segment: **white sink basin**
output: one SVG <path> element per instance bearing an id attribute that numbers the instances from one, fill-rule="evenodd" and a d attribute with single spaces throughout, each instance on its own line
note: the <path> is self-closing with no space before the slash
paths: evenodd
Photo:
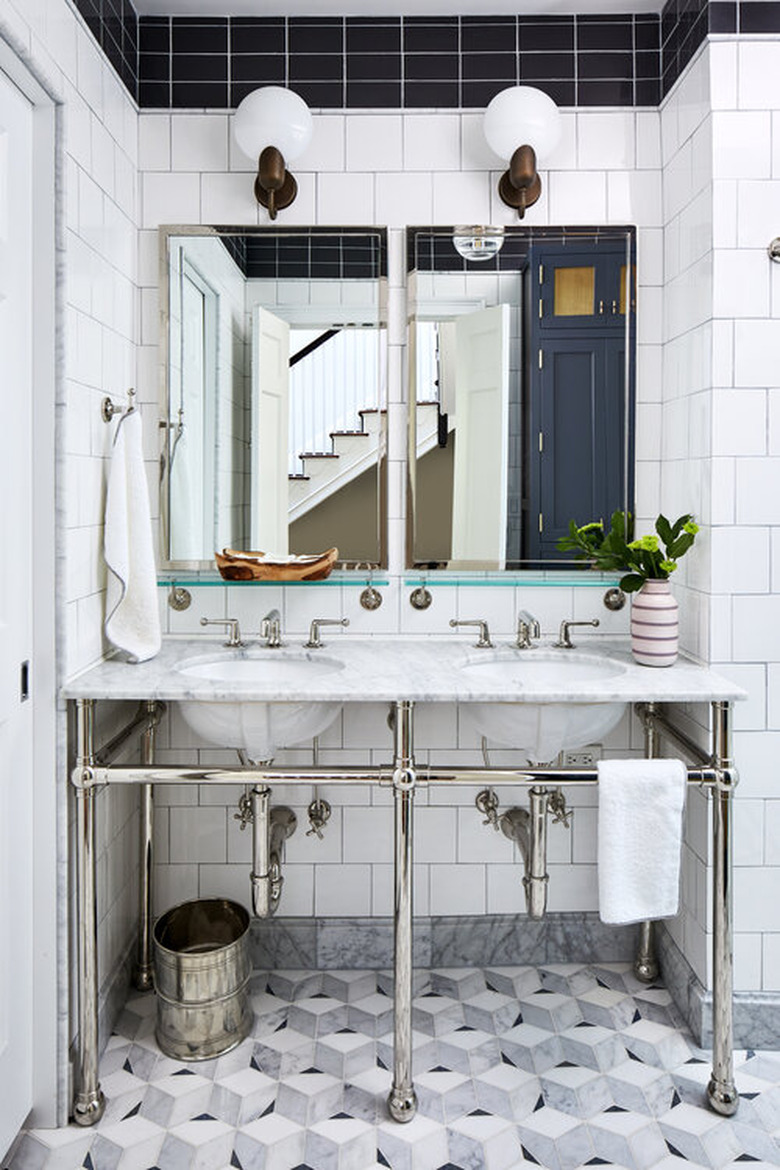
<path id="1" fill-rule="evenodd" d="M 252 761 L 269 762 L 280 748 L 296 745 L 324 731 L 339 714 L 341 703 L 325 700 L 280 701 L 262 699 L 262 689 L 275 690 L 279 685 L 291 684 L 302 688 L 313 679 L 343 670 L 343 663 L 331 657 L 273 650 L 254 655 L 225 650 L 221 653 L 187 660 L 176 669 L 185 678 L 238 686 L 244 693 L 248 687 L 257 687 L 258 696 L 206 700 L 190 699 L 179 702 L 179 708 L 186 723 L 202 738 L 215 746 L 243 750 Z"/>
<path id="2" fill-rule="evenodd" d="M 561 751 L 576 749 L 598 741 L 616 726 L 623 714 L 625 703 L 618 701 L 601 701 L 597 694 L 599 682 L 613 681 L 625 671 L 622 664 L 594 656 L 563 651 L 546 654 L 533 651 L 498 654 L 469 662 L 462 669 L 475 686 L 499 681 L 520 693 L 525 690 L 550 692 L 550 702 L 540 696 L 533 702 L 513 702 L 509 696 L 505 702 L 476 702 L 465 704 L 464 709 L 480 734 L 497 745 L 521 750 L 530 763 L 553 762 Z M 581 683 L 596 691 L 592 699 L 560 700 L 559 694 Z"/>

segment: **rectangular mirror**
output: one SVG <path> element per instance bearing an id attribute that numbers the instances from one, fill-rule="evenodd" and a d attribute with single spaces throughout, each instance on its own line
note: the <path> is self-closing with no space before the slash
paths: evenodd
<path id="1" fill-rule="evenodd" d="M 384 500 L 386 413 L 386 230 L 375 228 L 279 228 L 171 226 L 161 228 L 162 408 L 166 437 L 161 464 L 162 560 L 168 569 L 213 569 L 215 550 L 258 550 L 278 556 L 319 553 L 337 546 L 339 567 L 384 564 Z"/>
<path id="2" fill-rule="evenodd" d="M 635 233 L 633 228 L 482 228 L 449 226 L 407 228 L 409 315 L 409 450 L 407 566 L 411 568 L 465 570 L 509 570 L 572 567 L 556 546 L 572 518 L 579 523 L 607 518 L 618 508 L 633 510 L 635 321 Z"/>

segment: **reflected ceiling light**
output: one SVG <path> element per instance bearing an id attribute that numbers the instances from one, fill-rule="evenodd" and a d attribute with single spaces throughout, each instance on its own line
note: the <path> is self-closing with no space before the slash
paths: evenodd
<path id="1" fill-rule="evenodd" d="M 523 218 L 526 209 L 537 201 L 541 192 L 541 180 L 536 169 L 537 161 L 552 153 L 560 140 L 561 130 L 560 113 L 555 103 L 547 94 L 533 87 L 515 86 L 503 90 L 492 99 L 486 110 L 484 120 L 484 134 L 489 145 L 496 154 L 509 162 L 509 167 L 499 181 L 498 192 L 503 202 L 518 211 L 518 217 Z"/>
<path id="2" fill-rule="evenodd" d="M 275 219 L 278 211 L 291 205 L 297 194 L 297 182 L 285 166 L 304 152 L 311 140 L 313 128 L 312 116 L 305 102 L 294 92 L 283 87 L 267 86 L 250 92 L 238 106 L 233 117 L 233 131 L 238 145 L 247 156 L 258 161 L 258 172 L 254 188 L 256 200 L 267 209 L 271 220 Z"/>
<path id="3" fill-rule="evenodd" d="M 500 227 L 470 226 L 456 226 L 453 231 L 453 244 L 457 252 L 466 259 L 472 261 L 487 261 L 496 255 L 500 250 L 504 242 L 504 230 Z"/>

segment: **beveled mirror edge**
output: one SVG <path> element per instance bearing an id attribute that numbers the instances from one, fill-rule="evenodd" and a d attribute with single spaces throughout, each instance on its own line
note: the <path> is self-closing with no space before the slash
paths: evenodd
<path id="1" fill-rule="evenodd" d="M 550 573 L 549 586 L 564 584 L 560 576 L 564 572 L 577 574 L 584 569 L 583 562 L 573 559 L 544 560 L 540 558 L 527 558 L 528 565 L 501 570 L 491 563 L 460 561 L 457 568 L 439 568 L 415 558 L 416 430 L 416 412 L 411 409 L 415 354 L 413 325 L 416 321 L 416 298 L 408 294 L 406 323 L 407 437 L 406 499 L 404 577 L 407 583 L 478 584 L 546 583 Z M 625 239 L 627 272 L 634 270 L 634 288 L 637 284 L 638 227 L 633 224 L 571 225 L 511 225 L 479 225 L 481 229 L 547 240 L 602 237 L 615 240 Z M 623 511 L 632 514 L 635 508 L 636 455 L 630 437 L 636 411 L 636 394 L 632 390 L 631 368 L 633 343 L 634 360 L 633 383 L 637 378 L 636 370 L 637 344 L 635 299 L 628 294 L 624 328 L 625 357 L 624 376 Z M 405 269 L 408 293 L 412 273 L 416 270 L 417 252 L 416 242 L 419 234 L 453 236 L 460 226 L 443 224 L 425 225 L 416 224 L 405 227 Z M 613 579 L 605 577 L 607 585 Z"/>
<path id="2" fill-rule="evenodd" d="M 158 409 L 157 432 L 162 434 L 160 442 L 158 568 L 157 575 L 161 583 L 168 584 L 182 574 L 193 574 L 195 580 L 222 582 L 213 559 L 195 560 L 174 559 L 170 558 L 170 493 L 169 478 L 170 456 L 170 382 L 169 378 L 170 274 L 170 239 L 177 236 L 216 237 L 235 235 L 275 235 L 292 236 L 305 232 L 323 235 L 377 235 L 380 240 L 381 271 L 378 279 L 378 328 L 388 330 L 388 232 L 386 227 L 374 225 L 321 225 L 163 224 L 158 226 L 158 316 L 159 326 L 157 371 Z M 364 579 L 367 572 L 388 570 L 387 506 L 387 465 L 388 347 L 385 343 L 385 354 L 379 390 L 381 419 L 379 433 L 377 468 L 377 561 L 339 562 L 336 579 L 344 579 L 344 574 Z M 254 584 L 258 582 L 229 581 L 229 585 Z M 317 584 L 317 582 L 298 582 L 298 584 Z"/>

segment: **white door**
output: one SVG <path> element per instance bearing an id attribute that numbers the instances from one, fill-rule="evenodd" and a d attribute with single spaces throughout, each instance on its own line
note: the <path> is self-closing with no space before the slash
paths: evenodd
<path id="1" fill-rule="evenodd" d="M 289 424 L 289 324 L 261 307 L 256 307 L 253 322 L 252 355 L 252 425 L 252 494 L 251 543 L 254 550 L 283 555 L 288 554 L 288 446 Z"/>
<path id="2" fill-rule="evenodd" d="M 487 567 L 503 568 L 506 559 L 509 356 L 510 306 L 499 305 L 459 317 L 456 323 L 455 451 L 453 474 L 452 562 L 484 562 Z"/>
<path id="3" fill-rule="evenodd" d="M 0 1156 L 4 1153 L 24 1121 L 32 1105 L 32 990 L 33 982 L 32 893 L 33 871 L 32 813 L 32 702 L 23 700 L 25 667 L 32 657 L 31 579 L 32 485 L 31 449 L 32 371 L 32 106 L 5 74 L 0 72 L 0 414 L 0 697 L 0 1103 Z"/>

